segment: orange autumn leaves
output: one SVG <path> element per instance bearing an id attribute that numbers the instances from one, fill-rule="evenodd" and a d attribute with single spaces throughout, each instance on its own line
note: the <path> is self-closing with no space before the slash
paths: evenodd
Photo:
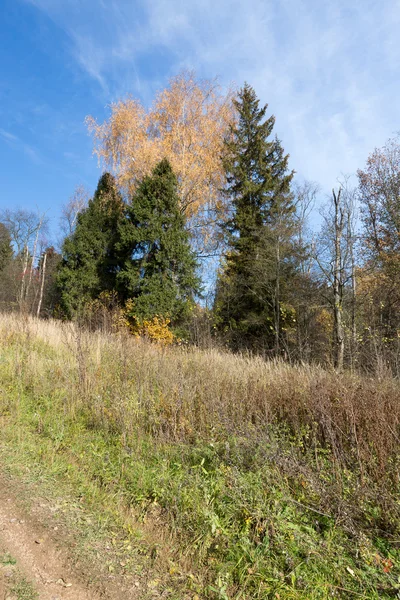
<path id="1" fill-rule="evenodd" d="M 229 126 L 235 118 L 231 92 L 223 94 L 215 82 L 207 80 L 202 81 L 196 80 L 193 73 L 185 72 L 172 79 L 167 88 L 158 93 L 151 107 L 147 111 L 138 100 L 131 98 L 112 103 L 110 118 L 100 125 L 92 116 L 87 118 L 88 127 L 94 139 L 94 152 L 105 167 L 114 173 L 121 188 L 129 194 L 134 191 L 144 176 L 148 175 L 157 163 L 164 158 L 168 158 L 177 177 L 182 210 L 191 223 L 202 227 L 224 209 L 224 202 L 221 191 L 224 185 L 224 174 L 221 161 L 224 139 L 229 133 Z"/>

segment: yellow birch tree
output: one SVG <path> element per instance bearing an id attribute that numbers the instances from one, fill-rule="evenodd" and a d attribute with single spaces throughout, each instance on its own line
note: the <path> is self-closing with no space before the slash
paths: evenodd
<path id="1" fill-rule="evenodd" d="M 100 124 L 90 115 L 86 121 L 94 140 L 94 152 L 103 166 L 114 173 L 118 183 L 128 197 L 133 193 L 143 177 L 149 174 L 157 163 L 164 158 L 168 159 L 178 179 L 181 208 L 187 217 L 190 230 L 199 232 L 204 242 L 210 234 L 210 224 L 224 212 L 225 203 L 221 190 L 224 185 L 224 172 L 221 159 L 224 139 L 229 133 L 229 126 L 235 118 L 231 90 L 224 94 L 216 81 L 196 79 L 194 73 L 185 71 L 171 79 L 167 88 L 157 94 L 152 105 L 147 111 L 137 99 L 130 98 L 112 103 L 110 118 Z"/>

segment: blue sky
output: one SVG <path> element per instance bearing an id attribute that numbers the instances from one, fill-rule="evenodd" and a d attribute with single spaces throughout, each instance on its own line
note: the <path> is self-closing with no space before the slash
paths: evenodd
<path id="1" fill-rule="evenodd" d="M 201 77 L 219 77 L 222 84 L 249 82 L 276 117 L 276 130 L 291 158 L 290 163 L 300 176 L 319 182 L 327 192 L 341 173 L 351 173 L 363 166 L 369 153 L 400 129 L 399 97 L 400 93 L 400 0 L 246 0 L 26 0 L 0 0 L 0 209 L 15 206 L 48 210 L 55 226 L 61 206 L 80 182 L 93 191 L 99 175 L 96 159 L 91 156 L 92 145 L 84 124 L 85 115 L 91 114 L 102 121 L 106 116 L 108 103 L 130 93 L 149 104 L 158 89 L 183 68 L 194 68 Z"/>

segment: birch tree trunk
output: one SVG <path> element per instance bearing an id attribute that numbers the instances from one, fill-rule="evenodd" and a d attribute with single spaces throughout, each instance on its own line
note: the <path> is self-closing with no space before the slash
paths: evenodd
<path id="1" fill-rule="evenodd" d="M 18 302 L 21 311 L 24 306 L 26 294 L 26 288 L 25 284 L 29 261 L 29 251 L 28 246 L 25 246 L 23 252 L 22 270 L 21 279 L 21 284 L 18 296 Z"/>
<path id="2" fill-rule="evenodd" d="M 340 371 L 343 370 L 344 354 L 344 338 L 343 315 L 343 302 L 342 265 L 342 243 L 344 213 L 341 204 L 341 188 L 337 194 L 332 189 L 334 205 L 334 214 L 335 220 L 334 224 L 335 238 L 334 259 L 333 282 L 334 314 L 334 341 L 335 357 L 334 355 L 335 368 Z"/>
<path id="3" fill-rule="evenodd" d="M 46 269 L 47 252 L 44 252 L 43 261 L 41 271 L 41 278 L 40 293 L 37 311 L 37 316 L 39 319 L 43 299 L 44 285 Z"/>

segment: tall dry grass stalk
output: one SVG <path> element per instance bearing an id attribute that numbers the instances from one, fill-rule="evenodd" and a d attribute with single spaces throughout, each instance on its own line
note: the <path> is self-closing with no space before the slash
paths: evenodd
<path id="1" fill-rule="evenodd" d="M 86 332 L 73 324 L 4 314 L 0 316 L 0 337 L 2 345 L 12 345 L 15 353 L 14 376 L 39 398 L 47 394 L 60 400 L 68 412 L 85 411 L 92 426 L 113 430 L 128 440 L 145 430 L 156 438 L 190 442 L 199 437 L 204 438 L 234 435 L 245 436 L 255 441 L 268 438 L 271 425 L 282 423 L 289 433 L 303 438 L 305 447 L 330 447 L 338 464 L 347 468 L 358 468 L 362 476 L 394 485 L 398 483 L 397 467 L 400 444 L 400 382 L 388 377 L 379 379 L 330 372 L 314 366 L 291 366 L 279 361 L 266 362 L 259 358 L 233 355 L 213 350 L 200 350 L 188 348 L 163 348 L 122 335 Z"/>

